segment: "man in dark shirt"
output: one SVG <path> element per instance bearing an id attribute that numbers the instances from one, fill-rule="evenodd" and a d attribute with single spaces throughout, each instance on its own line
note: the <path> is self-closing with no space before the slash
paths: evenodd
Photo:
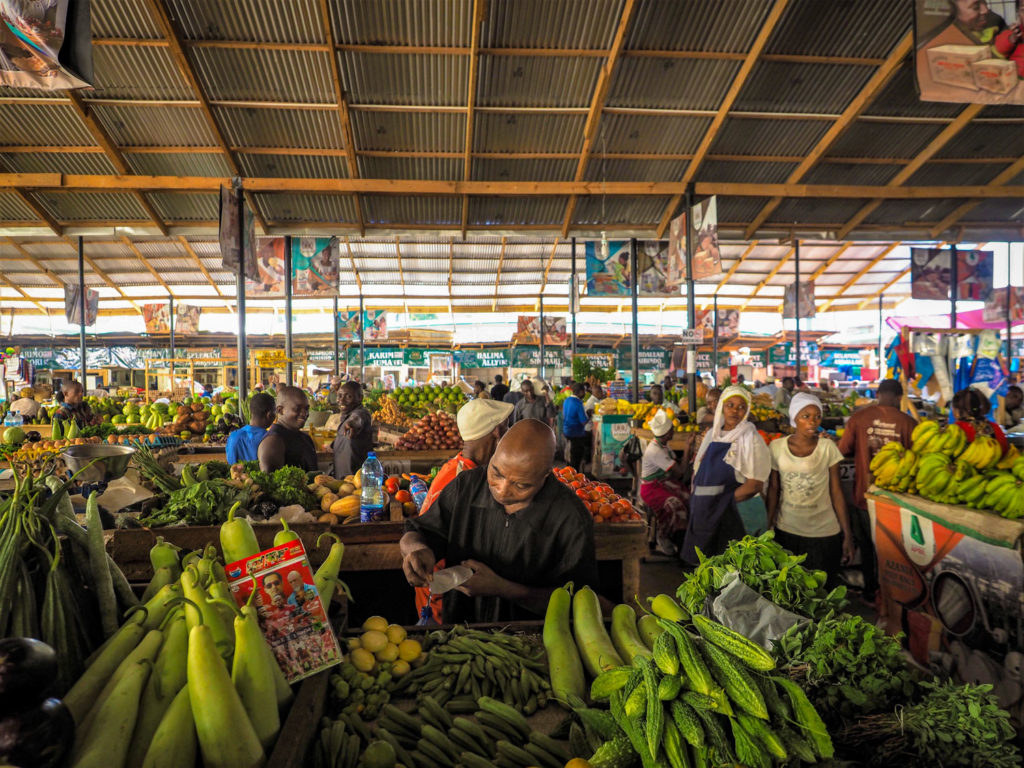
<path id="1" fill-rule="evenodd" d="M 406 532 L 400 541 L 405 575 L 412 586 L 428 586 L 435 562 L 442 557 L 450 564 L 462 563 L 475 571 L 472 578 L 444 596 L 442 616 L 446 623 L 524 619 L 543 616 L 552 590 L 572 580 L 576 586 L 597 585 L 597 569 L 592 518 L 574 493 L 551 473 L 555 450 L 555 437 L 550 427 L 540 421 L 529 419 L 516 423 L 501 440 L 487 468 L 464 471 L 449 484 L 426 514 L 406 521 Z"/>
<path id="2" fill-rule="evenodd" d="M 309 413 L 309 401 L 305 393 L 299 388 L 285 385 L 279 388 L 276 403 L 276 421 L 268 430 L 267 434 L 259 444 L 258 455 L 261 471 L 272 472 L 284 466 L 297 466 L 308 472 L 318 470 L 316 450 L 315 445 L 309 435 L 301 432 Z"/>
<path id="3" fill-rule="evenodd" d="M 504 384 L 502 375 L 499 374 L 494 376 L 495 383 L 492 387 L 490 392 L 491 398 L 499 402 L 503 401 L 504 396 L 509 392 L 509 387 Z"/>
<path id="4" fill-rule="evenodd" d="M 373 449 L 372 420 L 371 414 L 362 405 L 362 386 L 352 380 L 341 385 L 338 395 L 338 401 L 341 407 L 342 422 L 337 431 L 337 435 L 333 444 L 335 476 L 339 478 L 354 474 L 361 468 L 369 453 Z"/>

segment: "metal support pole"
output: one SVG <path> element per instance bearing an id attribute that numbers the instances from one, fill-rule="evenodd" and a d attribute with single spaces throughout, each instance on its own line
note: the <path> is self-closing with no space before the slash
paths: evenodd
<path id="1" fill-rule="evenodd" d="M 632 402 L 639 402 L 639 361 L 638 357 L 639 347 L 638 318 L 638 290 L 637 279 L 638 267 L 637 238 L 631 238 L 629 242 L 630 272 L 631 314 L 632 325 L 631 338 L 631 362 L 632 384 Z"/>
<path id="2" fill-rule="evenodd" d="M 359 315 L 360 317 L 358 326 L 360 330 L 359 333 L 359 365 L 360 371 L 359 382 L 365 386 L 364 376 L 365 376 L 364 368 L 365 364 L 365 320 L 364 301 L 362 293 L 360 291 L 359 300 Z"/>
<path id="3" fill-rule="evenodd" d="M 246 331 L 246 286 L 245 282 L 246 260 L 248 256 L 246 247 L 245 204 L 240 185 L 237 190 L 239 255 L 236 277 L 236 307 L 238 315 L 237 358 L 237 367 L 236 382 L 239 399 L 247 398 L 248 388 L 247 354 Z"/>
<path id="4" fill-rule="evenodd" d="M 86 292 L 84 266 L 84 245 L 83 238 L 79 235 L 78 242 L 78 270 L 79 292 L 80 328 L 81 382 L 84 390 L 87 390 L 86 378 L 87 374 L 86 322 Z"/>
<path id="5" fill-rule="evenodd" d="M 340 335 L 338 311 L 338 295 L 333 296 L 333 318 L 334 360 L 334 375 L 337 376 L 340 374 Z"/>
<path id="6" fill-rule="evenodd" d="M 169 340 L 170 358 L 174 359 L 176 354 L 175 347 L 175 305 L 173 296 L 169 296 Z"/>
<path id="7" fill-rule="evenodd" d="M 802 381 L 801 372 L 801 347 L 800 324 L 801 311 L 800 304 L 800 241 L 796 240 L 794 244 L 794 262 L 795 276 L 794 289 L 796 324 L 795 341 L 796 378 Z"/>
<path id="8" fill-rule="evenodd" d="M 958 249 L 955 244 L 951 246 L 950 259 L 951 262 L 950 267 L 951 283 L 950 294 L 950 328 L 954 330 L 957 328 L 957 303 L 958 283 L 959 277 L 958 273 L 959 269 L 958 262 Z"/>
<path id="9" fill-rule="evenodd" d="M 292 329 L 292 317 L 293 313 L 292 302 L 292 237 L 287 234 L 284 238 L 284 282 L 285 304 L 285 332 L 286 382 L 290 385 L 294 384 Z"/>
<path id="10" fill-rule="evenodd" d="M 879 378 L 881 378 L 881 374 L 884 361 L 883 332 L 883 296 L 879 294 L 878 301 L 878 338 L 879 360 Z"/>
<path id="11" fill-rule="evenodd" d="M 1012 300 L 1012 289 L 1010 279 L 1010 260 L 1008 251 L 1006 298 L 1006 356 L 1007 372 L 1009 375 L 1012 356 L 1012 312 L 1011 308 Z"/>
<path id="12" fill-rule="evenodd" d="M 577 306 L 578 300 L 577 277 L 576 252 L 576 237 L 571 238 L 571 258 L 570 305 L 572 325 L 571 351 L 574 358 L 577 351 Z"/>
<path id="13" fill-rule="evenodd" d="M 539 311 L 538 326 L 539 324 L 539 374 L 542 381 L 546 380 L 545 352 L 544 313 L 543 294 L 541 294 L 538 301 Z"/>
<path id="14" fill-rule="evenodd" d="M 693 254 L 696 242 L 693 224 L 694 185 L 690 182 L 687 186 L 685 194 L 686 232 L 686 249 L 685 253 L 686 265 L 687 311 L 688 328 L 694 329 L 696 325 L 695 292 L 693 273 Z M 697 348 L 687 348 L 685 357 L 687 372 L 688 413 L 693 415 L 697 412 L 696 389 L 696 371 L 695 360 L 691 361 L 691 355 L 695 358 Z"/>
<path id="15" fill-rule="evenodd" d="M 716 388 L 719 382 L 718 377 L 718 373 L 719 341 L 718 310 L 717 293 L 713 299 L 713 321 L 714 325 L 713 336 L 713 359 L 712 363 L 714 372 L 714 379 Z"/>

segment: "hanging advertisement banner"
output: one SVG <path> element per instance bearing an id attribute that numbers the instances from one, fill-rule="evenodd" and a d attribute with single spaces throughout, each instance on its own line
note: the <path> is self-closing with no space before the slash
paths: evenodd
<path id="1" fill-rule="evenodd" d="M 992 293 L 993 285 L 993 270 L 994 260 L 992 251 L 972 250 L 958 250 L 957 255 L 958 268 L 957 281 L 957 299 L 971 301 L 986 301 Z"/>
<path id="2" fill-rule="evenodd" d="M 292 292 L 294 296 L 331 296 L 336 295 L 339 277 L 338 242 L 336 238 L 302 237 L 292 237 Z"/>
<path id="3" fill-rule="evenodd" d="M 142 307 L 145 326 L 147 334 L 167 334 L 170 330 L 170 325 L 169 304 L 165 303 L 147 303 Z"/>
<path id="4" fill-rule="evenodd" d="M 669 233 L 670 233 L 668 256 L 670 284 L 677 287 L 681 293 L 686 276 L 687 221 L 687 216 L 685 212 L 670 221 Z"/>
<path id="5" fill-rule="evenodd" d="M 719 309 L 718 314 L 718 337 L 721 342 L 730 342 L 739 336 L 740 328 L 740 312 L 736 309 Z M 709 342 L 713 341 L 715 330 L 715 313 L 714 309 L 696 310 L 696 320 L 697 326 L 704 329 L 704 340 Z"/>
<path id="6" fill-rule="evenodd" d="M 65 285 L 64 291 L 65 295 L 65 314 L 68 324 L 81 325 L 81 296 L 78 285 Z M 95 324 L 98 313 L 99 292 L 93 289 L 85 288 L 85 325 L 89 326 Z"/>
<path id="7" fill-rule="evenodd" d="M 589 241 L 585 244 L 587 296 L 630 296 L 629 241 L 608 241 L 606 249 L 600 241 Z"/>
<path id="8" fill-rule="evenodd" d="M 1024 104 L 1024 4 L 1012 0 L 990 0 L 986 2 L 971 2 L 967 0 L 915 0 L 915 73 L 921 100 L 961 103 L 996 104 Z"/>
<path id="9" fill-rule="evenodd" d="M 247 205 L 241 205 L 245 215 L 244 248 L 240 245 L 238 235 L 239 229 L 238 218 L 239 208 L 236 193 L 230 186 L 222 185 L 220 189 L 218 238 L 220 247 L 223 269 L 237 274 L 240 259 L 245 258 L 245 274 L 248 281 L 258 281 L 259 275 L 253 249 L 255 241 L 255 217 Z"/>
<path id="10" fill-rule="evenodd" d="M 717 196 L 712 196 L 693 206 L 691 210 L 694 235 L 694 248 L 692 257 L 694 280 L 698 281 L 719 276 L 721 272 L 721 257 L 718 239 Z"/>
<path id="11" fill-rule="evenodd" d="M 280 297 L 284 295 L 285 241 L 284 237 L 260 237 L 255 240 L 255 251 L 253 259 L 257 274 L 255 279 L 250 279 L 247 275 L 246 284 L 246 295 L 257 297 Z"/>
<path id="12" fill-rule="evenodd" d="M 90 26 L 90 0 L 35 0 L 31 2 L 4 0 L 0 4 L 0 86 L 46 90 L 62 90 L 92 87 L 93 67 Z"/>
<path id="13" fill-rule="evenodd" d="M 539 316 L 518 316 L 517 331 L 514 335 L 513 342 L 520 344 L 539 344 L 539 338 L 538 325 L 540 320 Z M 565 345 L 568 339 L 566 328 L 566 317 L 544 316 L 544 344 Z"/>
<path id="14" fill-rule="evenodd" d="M 481 350 L 455 351 L 454 356 L 455 361 L 464 368 L 494 368 L 507 367 L 511 361 L 508 349 L 488 349 Z"/>
<path id="15" fill-rule="evenodd" d="M 991 291 L 985 302 L 983 313 L 983 321 L 987 323 L 1003 323 L 1007 321 L 1007 296 L 1005 287 Z M 1024 287 L 1011 287 L 1009 296 L 1010 320 L 1015 323 L 1024 322 Z"/>
<path id="16" fill-rule="evenodd" d="M 814 281 L 806 281 L 798 283 L 793 283 L 785 287 L 783 306 L 783 319 L 792 319 L 797 317 L 797 299 L 799 296 L 799 318 L 813 318 L 816 314 L 814 287 Z"/>
<path id="17" fill-rule="evenodd" d="M 927 248 L 911 248 L 911 277 L 912 299 L 949 301 L 950 296 L 951 274 L 951 249 Z M 957 250 L 957 300 L 986 301 L 992 292 L 994 260 L 992 252 L 977 250 Z"/>
<path id="18" fill-rule="evenodd" d="M 197 306 L 181 303 L 175 304 L 175 322 L 174 329 L 176 334 L 185 335 L 193 335 L 199 332 L 199 321 L 201 314 L 201 308 Z"/>
<path id="19" fill-rule="evenodd" d="M 639 297 L 671 297 L 680 295 L 682 290 L 681 270 L 678 263 L 674 264 L 670 252 L 670 241 L 647 240 L 638 244 L 638 275 Z"/>
<path id="20" fill-rule="evenodd" d="M 338 311 L 339 339 L 344 342 L 358 342 L 360 335 L 361 328 L 366 327 L 365 341 L 387 340 L 388 336 L 387 323 L 387 310 L 366 310 L 361 322 L 358 310 Z"/>

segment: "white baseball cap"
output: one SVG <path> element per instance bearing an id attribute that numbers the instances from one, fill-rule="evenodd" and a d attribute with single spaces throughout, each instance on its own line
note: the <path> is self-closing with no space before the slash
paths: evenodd
<path id="1" fill-rule="evenodd" d="M 508 418 L 514 408 L 513 404 L 495 400 L 478 398 L 467 403 L 459 409 L 456 419 L 459 432 L 464 441 L 470 441 L 480 439 L 489 433 Z"/>
<path id="2" fill-rule="evenodd" d="M 671 431 L 674 427 L 672 419 L 664 409 L 659 409 L 655 415 L 650 419 L 649 426 L 651 431 L 655 437 L 660 437 Z"/>

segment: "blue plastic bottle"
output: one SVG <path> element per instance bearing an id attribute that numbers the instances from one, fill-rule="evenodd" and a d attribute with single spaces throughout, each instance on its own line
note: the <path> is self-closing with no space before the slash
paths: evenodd
<path id="1" fill-rule="evenodd" d="M 360 516 L 361 522 L 377 522 L 385 519 L 384 508 L 384 496 L 383 483 L 385 478 L 383 468 L 374 452 L 370 452 L 361 469 L 361 495 Z"/>
<path id="2" fill-rule="evenodd" d="M 419 477 L 413 476 L 411 480 L 409 489 L 418 510 L 422 511 L 423 504 L 428 494 L 428 487 Z"/>

